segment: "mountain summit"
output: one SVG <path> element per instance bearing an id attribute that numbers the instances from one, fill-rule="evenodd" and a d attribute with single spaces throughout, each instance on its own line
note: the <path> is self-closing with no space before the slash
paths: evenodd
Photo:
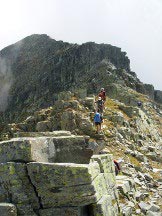
<path id="1" fill-rule="evenodd" d="M 86 88 L 89 93 L 95 93 L 102 86 L 106 87 L 113 83 L 119 84 L 126 87 L 129 87 L 141 93 L 147 94 L 151 98 L 156 100 L 154 101 L 162 102 L 161 93 L 160 91 L 155 91 L 153 85 L 144 84 L 138 79 L 135 73 L 130 70 L 130 61 L 125 52 L 122 52 L 120 48 L 107 44 L 97 44 L 93 42 L 88 42 L 81 45 L 68 43 L 61 41 L 57 41 L 44 34 L 42 35 L 35 34 L 30 36 L 29 36 L 18 42 L 3 49 L 0 53 L 0 63 L 1 91 L 0 95 L 1 105 L 0 110 L 9 112 L 11 119 L 18 118 L 22 112 L 24 113 L 29 112 L 52 105 L 57 98 L 57 93 L 64 91 L 71 90 L 75 91 L 78 88 Z"/>

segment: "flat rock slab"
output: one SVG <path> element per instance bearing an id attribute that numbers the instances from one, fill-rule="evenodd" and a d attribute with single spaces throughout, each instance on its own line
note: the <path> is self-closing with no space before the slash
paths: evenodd
<path id="1" fill-rule="evenodd" d="M 38 184 L 38 183 L 43 185 L 40 187 L 48 187 L 46 188 L 53 187 L 51 188 L 58 187 L 65 187 L 63 186 L 69 187 L 73 186 L 78 185 L 90 184 L 95 177 L 101 172 L 97 163 L 94 163 L 92 167 L 92 165 L 81 164 L 67 163 L 41 163 L 33 162 L 27 164 L 28 173 L 33 183 Z"/>
<path id="2" fill-rule="evenodd" d="M 81 164 L 70 164 L 40 163 L 27 163 L 28 172 L 30 176 L 31 180 L 37 191 L 40 198 L 41 198 L 41 202 L 44 208 L 48 208 L 58 206 L 74 206 L 87 205 L 96 201 L 95 190 L 93 185 L 91 185 L 92 180 L 98 175 L 100 171 L 98 163 L 94 163 L 93 166 Z"/>
<path id="3" fill-rule="evenodd" d="M 84 136 L 60 136 L 56 137 L 28 137 L 14 138 L 8 141 L 6 141 L 0 142 L 0 163 L 9 162 L 13 161 L 16 162 L 33 162 L 31 161 L 40 162 L 57 162 L 62 163 L 60 162 L 79 163 L 89 163 L 90 157 L 92 156 L 93 152 L 93 151 L 87 148 L 88 145 L 85 140 Z"/>
<path id="4" fill-rule="evenodd" d="M 3 216 L 17 216 L 17 211 L 16 206 L 10 203 L 0 203 L 0 215 Z"/>
<path id="5" fill-rule="evenodd" d="M 111 195 L 111 198 L 115 187 L 115 174 L 108 171 L 106 166 L 102 167 L 103 173 L 101 171 L 99 162 L 100 160 L 97 161 L 97 157 L 96 155 L 94 160 L 89 164 L 60 163 L 43 163 L 33 162 L 27 164 L 28 174 L 40 198 L 43 208 L 47 208 L 72 206 L 82 206 L 89 205 L 98 201 L 101 200 L 104 195 Z M 107 158 L 105 154 L 102 158 L 110 161 L 111 156 Z M 97 156 L 101 159 L 101 155 Z M 116 199 L 114 196 L 114 200 Z"/>
<path id="6" fill-rule="evenodd" d="M 113 205 L 116 205 L 117 190 L 115 188 L 115 175 L 112 171 L 111 165 L 112 161 L 111 155 L 95 155 L 89 164 L 63 163 L 54 163 L 32 162 L 25 164 L 26 163 L 14 162 L 0 163 L 0 202 L 8 202 L 10 199 L 16 206 L 18 215 L 25 215 L 36 216 L 37 213 L 44 216 L 51 216 L 55 215 L 59 216 L 88 216 L 89 208 L 88 206 L 97 203 L 97 206 L 93 206 L 96 210 L 96 215 L 101 212 L 103 215 L 107 215 L 107 211 L 112 215 L 118 215 L 114 213 L 114 209 L 118 209 Z M 34 141 L 31 137 L 30 140 Z M 111 197 L 111 200 L 107 199 Z"/>
<path id="7" fill-rule="evenodd" d="M 38 161 L 42 160 L 43 161 L 47 161 L 48 159 L 49 150 L 50 143 L 53 144 L 51 140 L 48 138 L 14 138 L 8 141 L 0 142 L 0 163 L 11 162 L 23 162 Z"/>
<path id="8" fill-rule="evenodd" d="M 20 132 L 14 133 L 14 137 L 43 137 L 41 136 L 51 137 L 66 136 L 71 136 L 71 132 L 69 131 L 54 131 L 52 132 Z"/>
<path id="9" fill-rule="evenodd" d="M 84 164 L 88 164 L 92 155 L 93 155 L 93 150 L 89 149 L 86 140 L 87 139 L 83 136 L 73 136 L 69 137 L 57 137 L 53 138 L 53 142 L 56 150 L 56 154 L 54 158 L 50 161 L 48 162 L 65 163 L 73 163 Z"/>

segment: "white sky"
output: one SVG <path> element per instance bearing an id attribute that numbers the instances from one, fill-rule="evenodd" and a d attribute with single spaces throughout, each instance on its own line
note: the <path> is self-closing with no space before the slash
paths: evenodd
<path id="1" fill-rule="evenodd" d="M 153 84 L 155 88 L 162 90 L 162 8 L 162 0 L 0 0 L 0 50 L 5 47 L 27 36 L 35 33 L 46 34 L 57 40 L 61 40 L 80 44 L 89 41 L 93 41 L 97 43 L 105 43 L 114 45 L 122 48 L 123 51 L 126 51 L 131 63 L 131 69 L 136 72 L 136 73 L 142 82 Z"/>

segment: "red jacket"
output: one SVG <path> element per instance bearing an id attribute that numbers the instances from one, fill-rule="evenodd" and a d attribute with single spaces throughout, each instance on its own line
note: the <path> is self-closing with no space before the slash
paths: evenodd
<path id="1" fill-rule="evenodd" d="M 102 100 L 106 100 L 106 92 L 105 91 L 101 91 L 98 96 L 102 98 Z"/>

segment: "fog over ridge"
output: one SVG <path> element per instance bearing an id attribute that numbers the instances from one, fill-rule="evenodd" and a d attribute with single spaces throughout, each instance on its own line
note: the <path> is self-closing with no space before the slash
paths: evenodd
<path id="1" fill-rule="evenodd" d="M 1 112 L 5 111 L 6 107 L 7 108 L 9 96 L 9 91 L 12 84 L 12 75 L 11 66 L 9 62 L 4 58 L 0 57 L 0 110 Z"/>

